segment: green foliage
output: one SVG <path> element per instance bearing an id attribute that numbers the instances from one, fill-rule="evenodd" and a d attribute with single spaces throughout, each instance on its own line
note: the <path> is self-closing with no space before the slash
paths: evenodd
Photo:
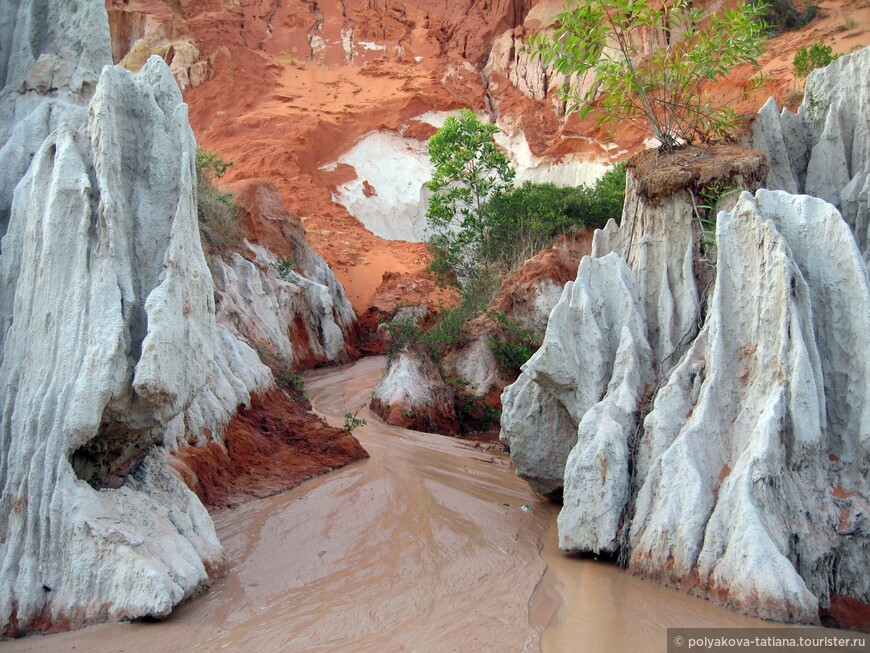
<path id="1" fill-rule="evenodd" d="M 471 319 L 482 313 L 492 300 L 500 284 L 500 279 L 490 269 L 482 268 L 463 288 L 459 304 L 454 308 L 440 311 L 440 316 L 433 328 L 424 333 L 423 342 L 433 351 L 437 351 L 447 346 L 461 343 L 465 341 L 467 336 L 465 328 L 465 324 Z"/>
<path id="2" fill-rule="evenodd" d="M 522 262 L 550 244 L 555 237 L 579 227 L 602 228 L 610 218 L 619 223 L 623 207 L 626 174 L 624 165 L 620 164 L 611 168 L 591 187 L 558 187 L 552 184 L 535 184 L 528 182 L 508 192 L 495 195 L 486 205 L 484 213 L 488 236 L 480 246 L 481 262 L 504 272 L 516 269 Z"/>
<path id="3" fill-rule="evenodd" d="M 485 402 L 485 398 L 468 391 L 469 383 L 466 379 L 454 379 L 451 384 L 454 391 L 454 407 L 462 433 L 487 432 L 499 422 L 502 413 Z"/>
<path id="4" fill-rule="evenodd" d="M 384 325 L 389 336 L 389 341 L 384 352 L 389 359 L 393 358 L 401 352 L 422 341 L 422 331 L 416 320 L 411 316 L 407 316 L 406 318 L 394 319 Z"/>
<path id="5" fill-rule="evenodd" d="M 479 120 L 472 111 L 463 108 L 457 117 L 449 116 L 441 129 L 429 139 L 429 156 L 435 172 L 427 187 L 432 192 L 426 213 L 431 233 L 430 244 L 437 253 L 442 277 L 452 272 L 463 281 L 473 276 L 480 243 L 486 238 L 486 229 L 483 220 L 483 208 L 488 198 L 511 187 L 515 175 L 505 155 L 491 139 L 499 128 Z"/>
<path id="6" fill-rule="evenodd" d="M 832 54 L 832 50 L 831 46 L 824 44 L 823 40 L 819 40 L 808 48 L 802 46 L 796 53 L 793 61 L 794 73 L 799 78 L 806 78 L 814 69 L 825 67 L 840 56 Z"/>
<path id="7" fill-rule="evenodd" d="M 213 181 L 219 179 L 224 176 L 229 168 L 234 165 L 234 162 L 223 159 L 219 153 L 207 150 L 201 147 L 197 147 L 196 152 L 196 167 L 198 176 L 206 178 Z"/>
<path id="8" fill-rule="evenodd" d="M 304 371 L 288 371 L 278 372 L 275 376 L 277 385 L 283 389 L 298 392 L 304 392 L 305 384 Z"/>
<path id="9" fill-rule="evenodd" d="M 716 243 L 715 237 L 716 225 L 716 218 L 720 202 L 727 197 L 740 192 L 740 188 L 732 187 L 723 182 L 716 181 L 703 188 L 699 193 L 694 206 L 694 214 L 700 228 L 701 235 L 700 242 L 703 255 L 709 259 L 714 257 Z"/>
<path id="10" fill-rule="evenodd" d="M 280 388 L 288 394 L 294 402 L 307 406 L 309 406 L 308 398 L 305 392 L 305 379 L 304 372 L 300 370 L 294 371 L 289 368 L 281 368 L 277 366 L 273 366 L 273 372 L 276 384 Z"/>
<path id="11" fill-rule="evenodd" d="M 297 262 L 295 258 L 291 257 L 283 257 L 272 263 L 271 266 L 279 277 L 286 280 L 290 277 L 290 273 L 294 271 L 294 268 Z"/>
<path id="12" fill-rule="evenodd" d="M 499 364 L 504 370 L 512 373 L 519 374 L 521 366 L 526 363 L 541 345 L 541 339 L 533 332 L 524 328 L 517 322 L 511 319 L 503 313 L 496 313 L 495 319 L 499 325 L 499 331 L 489 343 L 490 348 Z"/>
<path id="13" fill-rule="evenodd" d="M 222 159 L 218 153 L 208 151 L 197 147 L 196 156 L 197 188 L 197 209 L 201 240 L 205 251 L 212 254 L 221 254 L 241 247 L 243 238 L 238 222 L 240 210 L 231 193 L 218 191 L 213 182 L 225 174 L 227 170 L 233 163 Z"/>
<path id="14" fill-rule="evenodd" d="M 757 59 L 763 52 L 766 4 L 741 2 L 736 6 L 710 15 L 687 0 L 574 0 L 567 10 L 557 16 L 557 27 L 551 35 L 541 32 L 529 42 L 531 53 L 556 70 L 575 80 L 564 93 L 569 112 L 579 111 L 582 118 L 593 108 L 593 101 L 598 100 L 599 124 L 617 124 L 622 121 L 645 121 L 665 149 L 671 149 L 680 143 L 721 137 L 737 124 L 737 116 L 730 107 L 717 104 L 704 91 L 708 84 L 729 74 L 734 67 L 746 63 L 757 65 Z M 585 76 L 594 74 L 594 84 Z"/>
<path id="15" fill-rule="evenodd" d="M 438 319 L 430 329 L 424 330 L 411 319 L 395 319 L 385 325 L 391 340 L 385 352 L 388 357 L 393 357 L 401 352 L 416 346 L 422 346 L 430 357 L 437 362 L 444 348 L 464 343 L 467 337 L 466 322 L 482 313 L 492 299 L 499 285 L 499 279 L 487 270 L 483 270 L 462 289 L 459 304 L 449 309 L 440 308 Z"/>
<path id="16" fill-rule="evenodd" d="M 365 419 L 358 417 L 358 415 L 368 404 L 363 403 L 354 411 L 346 411 L 344 418 L 344 430 L 351 434 L 357 427 L 364 426 L 368 423 Z"/>

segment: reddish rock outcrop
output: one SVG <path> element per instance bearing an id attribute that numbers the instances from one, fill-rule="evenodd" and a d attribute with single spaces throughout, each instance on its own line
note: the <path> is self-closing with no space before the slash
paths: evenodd
<path id="1" fill-rule="evenodd" d="M 213 442 L 200 446 L 185 447 L 175 451 L 172 457 L 173 466 L 205 505 L 211 509 L 227 508 L 254 498 L 262 498 L 293 487 L 308 479 L 361 459 L 367 458 L 368 454 L 354 437 L 345 430 L 331 427 L 308 410 L 307 402 L 280 390 L 272 390 L 260 395 L 255 395 L 249 407 L 241 409 L 227 426 L 223 445 Z"/>
<path id="2" fill-rule="evenodd" d="M 323 169 L 367 133 L 385 128 L 425 138 L 431 129 L 413 118 L 427 111 L 454 109 L 464 106 L 487 110 L 509 133 L 523 132 L 533 155 L 555 158 L 579 154 L 608 161 L 638 150 L 649 135 L 642 125 L 623 123 L 615 136 L 596 128 L 594 114 L 581 121 L 563 116 L 563 105 L 555 97 L 561 83 L 524 52 L 525 39 L 548 26 L 563 4 L 560 0 L 521 0 L 364 3 L 360 0 L 329 0 L 317 3 L 283 2 L 220 3 L 215 0 L 107 0 L 113 34 L 115 60 L 122 60 L 139 42 L 168 58 L 174 46 L 171 63 L 182 86 L 189 82 L 185 97 L 191 108 L 190 120 L 201 143 L 235 161 L 227 179 L 268 178 L 274 182 L 291 211 L 300 217 L 314 246 L 336 272 L 358 314 L 365 313 L 385 271 L 421 275 L 427 256 L 425 246 L 376 238 L 331 199 L 336 186 L 355 174 L 352 169 Z M 742 66 L 712 90 L 738 109 L 755 110 L 772 92 L 782 99 L 794 85 L 791 60 L 796 49 L 822 37 L 841 53 L 866 42 L 860 31 L 844 32 L 841 27 L 847 15 L 864 25 L 870 10 L 831 0 L 809 30 L 784 34 L 773 39 L 761 63 L 766 82 L 763 87 L 747 95 L 747 82 L 754 72 L 751 66 Z M 200 54 L 189 64 L 190 48 L 177 44 L 192 44 Z"/>
<path id="3" fill-rule="evenodd" d="M 548 317 L 561 295 L 565 282 L 575 279 L 580 259 L 591 251 L 592 231 L 583 230 L 576 233 L 562 236 L 551 247 L 536 254 L 505 279 L 485 313 L 471 320 L 466 327 L 468 338 L 446 352 L 443 358 L 443 367 L 449 376 L 467 383 L 466 390 L 476 397 L 484 397 L 492 408 L 500 408 L 500 394 L 505 387 L 516 380 L 516 372 L 503 369 L 492 350 L 492 341 L 508 339 L 505 323 L 497 318 L 502 314 L 521 328 L 542 336 L 547 325 Z"/>

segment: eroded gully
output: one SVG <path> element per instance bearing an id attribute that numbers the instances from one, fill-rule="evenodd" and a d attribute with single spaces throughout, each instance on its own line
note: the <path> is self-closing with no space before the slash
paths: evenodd
<path id="1" fill-rule="evenodd" d="M 231 564 L 230 574 L 206 593 L 181 605 L 163 622 L 100 625 L 75 632 L 1 643 L 3 651 L 257 651 L 336 651 L 504 652 L 537 651 L 597 653 L 664 650 L 667 626 L 752 626 L 765 624 L 664 587 L 635 579 L 611 565 L 565 557 L 556 548 L 555 509 L 538 499 L 514 473 L 506 457 L 474 447 L 472 443 L 390 427 L 363 410 L 368 425 L 354 431 L 372 457 L 306 483 L 292 491 L 215 514 L 216 527 Z M 383 371 L 384 359 L 368 358 L 346 367 L 318 370 L 307 375 L 306 389 L 316 409 L 334 425 L 341 425 L 344 413 L 366 402 Z"/>

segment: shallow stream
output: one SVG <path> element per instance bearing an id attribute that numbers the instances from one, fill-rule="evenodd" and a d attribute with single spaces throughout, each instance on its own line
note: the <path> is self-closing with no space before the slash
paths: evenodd
<path id="1" fill-rule="evenodd" d="M 486 445 L 388 427 L 364 409 L 369 424 L 354 431 L 372 457 L 311 481 L 291 491 L 215 514 L 215 523 L 230 563 L 230 574 L 204 594 L 182 605 L 160 623 L 107 624 L 75 632 L 0 643 L 1 651 L 171 652 L 191 651 L 446 652 L 588 652 L 664 651 L 667 626 L 756 626 L 765 624 L 679 592 L 633 578 L 612 565 L 568 557 L 558 552 L 555 529 L 556 509 L 541 500 L 513 472 L 505 455 L 486 451 Z M 349 366 L 308 373 L 306 389 L 317 411 L 335 425 L 342 425 L 344 413 L 366 402 L 383 371 L 383 358 L 368 358 Z"/>

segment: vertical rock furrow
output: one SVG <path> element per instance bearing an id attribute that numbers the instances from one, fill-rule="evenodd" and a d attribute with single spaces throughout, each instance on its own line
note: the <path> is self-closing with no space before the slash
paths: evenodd
<path id="1" fill-rule="evenodd" d="M 690 351 L 656 401 L 648 419 L 643 449 L 659 451 L 640 490 L 631 535 L 633 572 L 683 586 L 714 592 L 719 600 L 773 619 L 814 621 L 818 604 L 792 564 L 788 533 L 798 533 L 809 560 L 811 528 L 803 516 L 807 508 L 824 500 L 823 426 L 825 410 L 822 373 L 813 326 L 809 287 L 784 238 L 747 193 L 731 214 L 720 213 L 717 228 L 719 259 L 715 290 L 703 336 L 704 380 L 683 418 L 675 420 L 673 398 L 692 395 L 685 370 L 700 352 Z M 746 548 L 748 537 L 757 545 Z"/>
<path id="2" fill-rule="evenodd" d="M 620 302 L 604 277 L 586 279 L 585 297 L 602 296 L 593 313 L 600 318 L 612 301 L 612 320 L 605 328 L 557 305 L 548 324 L 548 337 L 559 340 L 548 360 L 543 349 L 530 361 L 519 383 L 504 392 L 503 436 L 510 440 L 519 473 L 535 479 L 543 475 L 556 485 L 560 460 L 551 459 L 568 438 L 532 419 L 557 405 L 569 422 L 579 418 L 576 443 L 564 464 L 564 504 L 558 520 L 560 544 L 565 550 L 627 555 L 631 572 L 676 586 L 752 614 L 784 621 L 817 622 L 821 614 L 837 615 L 838 605 L 870 604 L 866 569 L 870 555 L 868 464 L 870 425 L 867 420 L 870 336 L 870 285 L 866 266 L 847 223 L 834 206 L 818 198 L 763 190 L 743 194 L 732 211 L 718 213 L 716 237 L 716 275 L 704 325 L 676 362 L 659 358 L 656 374 L 638 346 L 647 333 L 660 345 L 682 297 L 678 291 L 696 267 L 692 246 L 662 248 L 665 237 L 652 216 L 670 216 L 673 206 L 666 201 L 652 208 L 629 195 L 622 228 L 611 225 L 596 234 L 595 253 L 620 252 L 629 259 L 623 275 L 627 287 L 635 287 L 636 304 Z M 623 334 L 614 357 L 607 357 L 609 382 L 592 405 L 582 403 L 578 376 L 565 373 L 586 349 L 614 352 L 613 334 Z M 641 431 L 637 426 L 650 385 L 662 378 Z M 590 262 L 622 261 L 614 254 L 581 262 L 580 273 Z M 585 379 L 598 378 L 597 366 L 581 367 Z M 562 297 L 578 295 L 582 274 Z M 553 384 L 544 395 L 539 379 Z M 550 459 L 534 459 L 529 453 L 546 453 Z M 796 151 L 783 140 L 781 151 Z"/>
<path id="3" fill-rule="evenodd" d="M 593 256 L 599 257 L 615 251 L 628 263 L 640 291 L 647 319 L 648 341 L 653 348 L 658 368 L 664 370 L 672 366 L 687 349 L 697 332 L 700 300 L 693 268 L 695 241 L 693 234 L 693 201 L 688 191 L 681 191 L 675 195 L 660 199 L 654 207 L 640 195 L 634 175 L 628 175 L 622 228 L 612 223 L 596 233 L 593 245 Z"/>
<path id="4" fill-rule="evenodd" d="M 615 362 L 636 357 L 641 393 L 644 384 L 652 382 L 651 360 L 646 337 L 643 304 L 630 272 L 620 257 L 613 254 L 600 258 L 584 258 L 580 265 L 576 281 L 567 283 L 560 300 L 552 312 L 542 346 L 525 365 L 518 381 L 504 390 L 501 438 L 508 442 L 519 474 L 527 478 L 535 489 L 544 494 L 557 494 L 563 484 L 564 471 L 569 452 L 577 446 L 586 447 L 587 442 L 578 443 L 578 428 L 584 415 L 607 394 L 612 384 L 614 390 L 621 385 L 622 370 L 615 372 Z M 624 350 L 630 344 L 631 352 Z"/>
<path id="5" fill-rule="evenodd" d="M 198 238 L 193 169 L 194 143 L 178 89 L 161 60 L 154 59 L 138 76 L 108 68 L 97 86 L 86 125 L 61 124 L 40 147 L 16 190 L 0 262 L 0 313 L 3 317 L 0 401 L 0 485 L 0 620 L 9 634 L 145 615 L 165 616 L 175 604 L 199 589 L 224 563 L 210 517 L 196 498 L 169 469 L 161 449 L 166 424 L 187 406 L 211 376 L 215 333 L 212 285 Z"/>

